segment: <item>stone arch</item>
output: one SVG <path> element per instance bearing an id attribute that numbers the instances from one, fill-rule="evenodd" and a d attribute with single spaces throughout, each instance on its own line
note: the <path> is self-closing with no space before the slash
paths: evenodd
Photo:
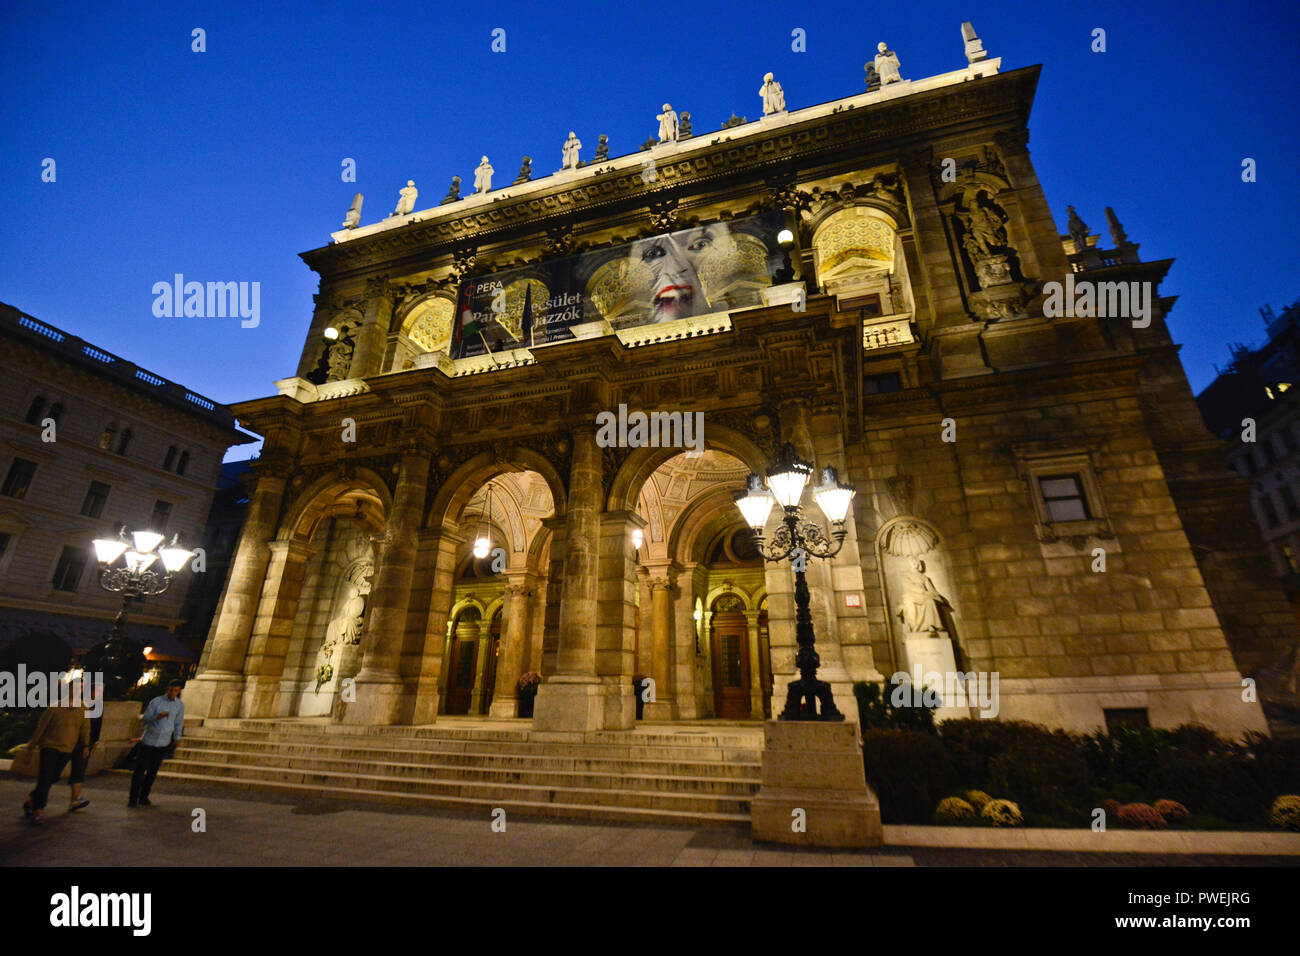
<path id="1" fill-rule="evenodd" d="M 417 353 L 429 352 L 447 348 L 450 344 L 455 306 L 454 300 L 445 293 L 435 292 L 421 297 L 403 306 L 394 317 L 392 326 L 415 346 Z"/>
<path id="2" fill-rule="evenodd" d="M 853 276 L 894 273 L 897 265 L 897 235 L 900 225 L 893 215 L 877 206 L 862 202 L 856 202 L 830 213 L 815 229 L 812 240 L 814 265 L 819 283 L 825 288 L 827 283 Z"/>
<path id="3" fill-rule="evenodd" d="M 743 525 L 743 519 L 735 505 L 733 491 L 742 490 L 742 486 L 720 485 L 694 499 L 672 525 L 669 534 L 668 552 L 678 562 L 700 563 L 706 559 L 704 552 L 708 545 L 716 536 L 734 525 Z"/>
<path id="4" fill-rule="evenodd" d="M 492 478 L 508 472 L 535 471 L 545 480 L 551 494 L 554 517 L 563 517 L 566 497 L 564 483 L 557 469 L 545 456 L 530 448 L 515 445 L 499 457 L 490 452 L 482 452 L 458 466 L 439 488 L 429 508 L 427 526 L 455 530 L 466 505 L 482 485 Z"/>
<path id="5" fill-rule="evenodd" d="M 605 502 L 607 511 L 634 511 L 642 486 L 660 465 L 684 451 L 680 448 L 664 448 L 643 447 L 632 450 L 615 475 Z M 763 473 L 768 466 L 767 457 L 752 440 L 738 431 L 722 425 L 709 425 L 706 415 L 704 446 L 709 449 L 724 452 L 737 459 L 755 473 Z"/>
<path id="6" fill-rule="evenodd" d="M 296 498 L 288 509 L 277 534 L 277 540 L 307 542 L 311 540 L 322 519 L 335 516 L 359 517 L 367 527 L 380 531 L 384 529 L 391 506 L 391 495 L 386 484 L 377 473 L 367 468 L 355 468 L 350 476 L 337 473 L 325 476 L 308 485 Z"/>

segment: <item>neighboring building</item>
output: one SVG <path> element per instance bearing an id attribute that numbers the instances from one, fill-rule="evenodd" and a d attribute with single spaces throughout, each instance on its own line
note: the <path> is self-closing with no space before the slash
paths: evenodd
<path id="1" fill-rule="evenodd" d="M 23 648 L 52 661 L 106 640 L 122 599 L 100 587 L 92 539 L 114 533 L 121 525 L 179 535 L 183 544 L 197 547 L 226 448 L 255 440 L 237 431 L 230 409 L 7 305 L 0 304 L 0 436 L 0 647 Z M 132 605 L 127 636 L 156 649 L 150 659 L 180 661 L 194 658 L 173 636 L 193 573 L 185 569 L 167 592 Z"/>
<path id="2" fill-rule="evenodd" d="M 1104 253 L 1076 216 L 1063 242 L 1029 158 L 1027 125 L 1040 69 L 1004 72 L 968 37 L 966 68 L 924 80 L 896 80 L 886 68 L 880 88 L 688 137 L 665 110 L 658 145 L 402 214 L 346 228 L 302 257 L 322 278 L 299 366 L 274 395 L 235 406 L 240 421 L 265 437 L 242 537 L 198 676 L 186 690 L 192 712 L 218 717 L 331 716 L 353 724 L 426 724 L 449 712 L 514 716 L 519 674 L 542 673 L 532 728 L 549 731 L 623 730 L 634 726 L 633 676 L 654 677 L 646 719 L 760 718 L 780 710 L 795 669 L 794 584 L 790 564 L 759 561 L 733 497 L 751 472 L 764 473 L 784 442 L 858 487 L 842 552 L 807 564 L 821 674 L 852 717 L 851 683 L 940 663 L 1000 675 L 1000 716 L 1086 730 L 1117 722 L 1207 723 L 1228 734 L 1266 727 L 1258 704 L 1243 700 L 1242 673 L 1278 657 L 1296 627 L 1272 576 L 1238 575 L 1240 492 L 1203 425 L 1164 320 L 1173 300 L 1155 294 L 1172 261 L 1142 262 L 1115 220 L 1116 250 Z M 678 415 L 662 444 L 634 428 L 612 442 L 602 416 Z M 1112 282 L 1105 317 L 1061 307 L 1062 291 Z M 703 415 L 702 444 L 690 446 L 695 415 Z M 472 555 L 475 539 L 490 539 L 487 557 Z"/>
<path id="3" fill-rule="evenodd" d="M 1227 463 L 1249 486 L 1255 521 L 1271 562 L 1271 568 L 1261 567 L 1259 573 L 1273 572 L 1300 617 L 1300 387 L 1300 340 L 1300 301 L 1274 315 L 1270 307 L 1262 310 L 1268 340 L 1260 348 L 1233 347 L 1233 361 L 1197 398 L 1208 428 L 1223 440 Z M 1294 648 L 1281 659 L 1268 662 L 1267 696 L 1280 705 L 1300 709 L 1297 674 L 1300 663 Z"/>

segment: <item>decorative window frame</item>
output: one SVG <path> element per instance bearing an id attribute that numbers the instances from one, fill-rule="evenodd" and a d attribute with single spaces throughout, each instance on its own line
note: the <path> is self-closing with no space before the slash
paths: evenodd
<path id="1" fill-rule="evenodd" d="M 1096 473 L 1092 454 L 1088 449 L 1043 451 L 1021 450 L 1017 452 L 1020 475 L 1026 484 L 1035 514 L 1037 538 L 1044 544 L 1067 542 L 1082 549 L 1090 538 L 1110 540 L 1115 538 L 1107 506 Z M 1088 513 L 1093 517 L 1085 520 L 1052 521 L 1041 490 L 1040 479 L 1065 474 L 1077 474 L 1086 500 Z"/>

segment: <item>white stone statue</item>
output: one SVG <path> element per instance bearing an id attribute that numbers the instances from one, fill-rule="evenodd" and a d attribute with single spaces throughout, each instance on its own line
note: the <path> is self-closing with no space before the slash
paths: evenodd
<path id="1" fill-rule="evenodd" d="M 669 103 L 664 103 L 663 112 L 657 116 L 659 123 L 659 143 L 674 142 L 678 139 L 678 116 Z"/>
<path id="2" fill-rule="evenodd" d="M 891 83 L 901 81 L 900 62 L 896 53 L 888 49 L 886 43 L 882 41 L 877 45 L 878 53 L 874 59 L 874 65 L 882 87 Z"/>
<path id="3" fill-rule="evenodd" d="M 494 170 L 490 164 L 486 155 L 484 155 L 475 171 L 474 189 L 476 194 L 486 193 L 491 190 L 491 180 Z"/>
<path id="4" fill-rule="evenodd" d="M 359 192 L 354 196 L 349 210 L 343 223 L 343 228 L 348 229 L 353 229 L 357 228 L 360 222 L 363 199 L 363 194 Z"/>
<path id="5" fill-rule="evenodd" d="M 919 558 L 913 558 L 909 569 L 903 576 L 901 600 L 897 614 L 910 634 L 923 634 L 945 631 L 941 608 L 949 603 L 925 573 L 925 563 Z"/>
<path id="6" fill-rule="evenodd" d="M 412 180 L 408 180 L 407 185 L 399 191 L 400 198 L 394 213 L 395 217 L 409 214 L 413 211 L 418 192 Z"/>
<path id="7" fill-rule="evenodd" d="M 563 162 L 562 169 L 573 169 L 578 167 L 579 163 L 579 151 L 582 146 L 574 131 L 570 131 L 569 135 L 562 148 Z"/>
<path id="8" fill-rule="evenodd" d="M 781 85 L 775 81 L 773 73 L 769 72 L 764 75 L 764 82 L 759 92 L 763 102 L 763 116 L 785 111 L 785 98 Z"/>

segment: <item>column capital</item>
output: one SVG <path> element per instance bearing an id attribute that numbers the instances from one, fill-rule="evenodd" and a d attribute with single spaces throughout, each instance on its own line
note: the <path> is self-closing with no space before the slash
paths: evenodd
<path id="1" fill-rule="evenodd" d="M 515 597 L 531 597 L 534 593 L 534 589 L 530 584 L 523 582 L 513 582 L 507 584 L 504 589 L 505 594 Z"/>
<path id="2" fill-rule="evenodd" d="M 286 557 L 305 561 L 315 554 L 319 550 L 305 542 L 297 540 L 273 540 L 267 542 L 267 547 L 273 556 L 285 555 Z"/>

